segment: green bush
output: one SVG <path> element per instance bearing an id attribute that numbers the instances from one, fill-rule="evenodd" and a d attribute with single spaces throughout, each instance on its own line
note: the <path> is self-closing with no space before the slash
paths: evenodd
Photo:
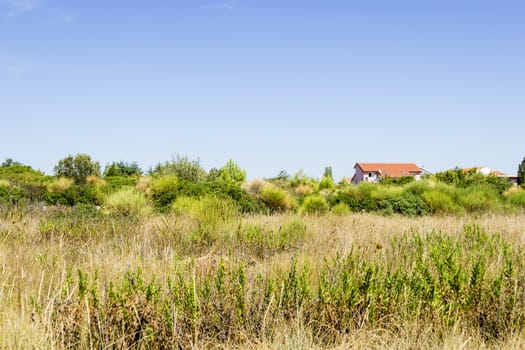
<path id="1" fill-rule="evenodd" d="M 431 213 L 438 214 L 459 214 L 463 212 L 463 208 L 457 204 L 452 196 L 448 193 L 444 191 L 437 189 L 433 189 L 423 193 L 422 197 L 425 202 L 428 206 Z"/>
<path id="2" fill-rule="evenodd" d="M 341 190 L 337 190 L 328 196 L 327 199 L 329 206 L 334 207 L 339 204 L 343 204 L 347 207 L 352 211 L 360 211 L 359 197 L 358 199 L 357 187 L 352 185 L 353 186 L 348 186 Z"/>
<path id="3" fill-rule="evenodd" d="M 521 190 L 510 194 L 507 198 L 508 202 L 512 205 L 518 207 L 525 208 L 525 191 Z"/>
<path id="4" fill-rule="evenodd" d="M 114 213 L 126 216 L 145 217 L 152 212 L 152 207 L 144 194 L 132 187 L 122 187 L 117 191 L 106 196 L 104 203 L 104 207 L 111 213 Z"/>
<path id="5" fill-rule="evenodd" d="M 179 181 L 177 177 L 173 175 L 167 175 L 162 177 L 154 178 L 151 183 L 150 192 L 152 198 L 154 202 L 157 207 L 162 209 L 167 207 L 175 200 L 179 186 Z"/>
<path id="6" fill-rule="evenodd" d="M 320 181 L 318 186 L 319 190 L 321 190 L 326 189 L 331 190 L 335 189 L 335 185 L 333 180 L 332 177 L 324 176 Z"/>
<path id="7" fill-rule="evenodd" d="M 423 193 L 431 189 L 432 184 L 430 181 L 426 180 L 422 180 L 420 181 L 414 181 L 409 183 L 405 185 L 404 190 L 404 191 L 420 197 L 421 197 Z"/>
<path id="8" fill-rule="evenodd" d="M 43 198 L 46 201 L 51 204 L 74 205 L 81 204 L 102 205 L 104 198 L 99 186 L 95 185 L 73 185 L 61 192 L 50 192 L 48 191 L 44 193 Z"/>
<path id="9" fill-rule="evenodd" d="M 292 209 L 295 207 L 295 203 L 292 197 L 284 190 L 272 184 L 267 184 L 263 186 L 259 193 L 259 198 L 264 205 L 272 212 L 283 211 Z"/>
<path id="10" fill-rule="evenodd" d="M 457 192 L 458 204 L 462 206 L 469 212 L 479 212 L 495 210 L 500 206 L 500 200 L 496 191 L 492 188 L 486 185 L 472 186 L 474 187 L 462 188 L 458 189 Z"/>
<path id="11" fill-rule="evenodd" d="M 325 198 L 319 195 L 313 195 L 306 197 L 300 209 L 301 213 L 306 214 L 323 214 L 327 212 L 329 208 Z"/>
<path id="12" fill-rule="evenodd" d="M 90 156 L 86 154 L 78 154 L 75 156 L 69 155 L 65 158 L 61 160 L 55 165 L 54 170 L 56 177 L 65 177 L 70 178 L 74 180 L 76 184 L 84 184 L 86 181 L 86 177 L 93 175 L 99 177 L 100 177 L 100 165 L 98 162 L 91 160 Z"/>
<path id="13" fill-rule="evenodd" d="M 380 210 L 387 214 L 392 214 L 396 213 L 408 216 L 415 216 L 424 215 L 428 213 L 429 209 L 426 203 L 419 197 L 412 194 L 408 192 L 397 194 L 380 200 L 379 205 Z"/>
<path id="14" fill-rule="evenodd" d="M 206 180 L 207 174 L 203 167 L 201 165 L 199 160 L 192 160 L 187 157 L 178 155 L 172 158 L 172 160 L 163 164 L 158 164 L 154 170 L 153 169 L 152 175 L 157 176 L 168 176 L 166 175 L 174 176 L 182 180 L 186 180 L 192 182 L 198 182 Z"/>
<path id="15" fill-rule="evenodd" d="M 335 205 L 331 208 L 331 212 L 335 214 L 336 215 L 344 216 L 349 214 L 351 213 L 350 209 L 347 204 L 343 203 L 345 202 L 341 202 Z"/>
<path id="16" fill-rule="evenodd" d="M 176 214 L 186 216 L 195 222 L 197 229 L 193 233 L 193 238 L 199 242 L 206 243 L 210 243 L 216 239 L 220 229 L 224 223 L 230 222 L 238 212 L 238 208 L 232 200 L 223 199 L 208 195 L 200 198 L 181 196 L 176 199 L 171 206 L 172 211 Z"/>
<path id="17" fill-rule="evenodd" d="M 139 166 L 137 162 L 127 163 L 129 162 L 120 161 L 118 162 L 114 162 L 106 166 L 103 174 L 105 178 L 110 177 L 138 177 L 142 175 L 142 171 Z"/>
<path id="18" fill-rule="evenodd" d="M 107 176 L 103 179 L 106 181 L 106 185 L 105 190 L 107 193 L 111 193 L 123 187 L 132 187 L 136 186 L 138 181 L 138 177 L 132 176 Z"/>

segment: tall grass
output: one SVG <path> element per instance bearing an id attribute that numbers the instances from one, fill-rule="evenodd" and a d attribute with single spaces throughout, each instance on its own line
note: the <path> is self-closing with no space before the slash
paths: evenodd
<path id="1" fill-rule="evenodd" d="M 152 213 L 152 207 L 150 203 L 143 193 L 132 187 L 122 187 L 122 188 L 106 196 L 104 203 L 105 208 L 110 212 L 126 216 L 145 217 Z"/>
<path id="2" fill-rule="evenodd" d="M 525 261 L 523 255 L 523 214 L 504 215 L 458 216 L 422 217 L 380 216 L 364 213 L 344 215 L 269 215 L 240 216 L 215 198 L 179 198 L 173 204 L 171 213 L 130 218 L 123 215 L 106 215 L 90 207 L 67 208 L 34 206 L 0 207 L 0 348 L 74 349 L 103 348 L 125 349 L 166 348 L 378 348 L 518 348 L 524 344 Z M 200 223 L 216 220 L 208 241 L 198 241 L 195 236 Z"/>

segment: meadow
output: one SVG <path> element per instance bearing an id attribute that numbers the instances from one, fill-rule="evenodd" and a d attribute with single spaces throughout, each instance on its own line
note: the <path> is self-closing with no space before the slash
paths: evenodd
<path id="1" fill-rule="evenodd" d="M 79 156 L 58 164 L 55 176 L 47 176 L 19 163 L 5 162 L 0 168 L 0 349 L 384 349 L 520 349 L 525 347 L 525 263 L 523 249 L 525 242 L 525 191 L 494 178 L 456 170 L 433 175 L 421 181 L 386 179 L 379 184 L 350 185 L 344 181 L 335 184 L 328 171 L 319 181 L 301 173 L 247 181 L 244 172 L 231 160 L 223 168 L 204 171 L 197 162 L 182 157 L 160 165 L 145 176 L 134 164 L 114 163 L 103 174 L 86 172 L 91 161 L 82 155 L 75 172 L 61 174 L 62 169 L 72 165 Z"/>
<path id="2" fill-rule="evenodd" d="M 524 214 L 490 214 L 479 216 L 425 216 L 421 217 L 381 216 L 369 213 L 310 215 L 291 214 L 253 215 L 177 212 L 138 218 L 104 214 L 89 208 L 50 207 L 34 206 L 2 209 L 0 225 L 0 347 L 7 349 L 101 349 L 112 348 L 127 349 L 218 348 L 222 349 L 409 348 L 520 348 L 524 346 L 525 305 Z"/>

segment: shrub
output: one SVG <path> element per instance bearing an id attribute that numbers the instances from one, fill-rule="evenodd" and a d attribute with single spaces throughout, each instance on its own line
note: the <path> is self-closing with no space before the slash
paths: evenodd
<path id="1" fill-rule="evenodd" d="M 332 207 L 331 210 L 332 213 L 342 216 L 350 214 L 350 209 L 347 204 L 343 203 L 345 202 L 340 202 Z"/>
<path id="2" fill-rule="evenodd" d="M 406 184 L 404 188 L 405 192 L 407 192 L 417 196 L 420 196 L 425 192 L 431 189 L 432 185 L 434 185 L 433 183 L 428 180 L 422 180 L 420 181 L 414 181 L 407 184 Z"/>
<path id="3" fill-rule="evenodd" d="M 306 214 L 323 214 L 327 212 L 329 208 L 325 198 L 319 195 L 313 195 L 306 197 L 300 209 L 301 213 Z"/>
<path id="4" fill-rule="evenodd" d="M 151 213 L 152 209 L 150 204 L 146 197 L 143 193 L 132 187 L 122 187 L 122 188 L 106 197 L 104 201 L 104 207 L 110 212 L 126 216 L 145 217 Z"/>
<path id="5" fill-rule="evenodd" d="M 66 177 L 74 179 L 75 183 L 80 184 L 85 183 L 87 177 L 91 175 L 100 176 L 100 164 L 92 160 L 90 156 L 86 154 L 78 154 L 74 157 L 70 155 L 63 159 L 58 162 L 54 169 L 55 175 L 59 177 Z"/>
<path id="6" fill-rule="evenodd" d="M 292 197 L 284 190 L 272 184 L 267 183 L 259 192 L 259 197 L 263 204 L 272 212 L 289 210 L 296 207 L 296 205 Z"/>
<path id="7" fill-rule="evenodd" d="M 419 197 L 412 194 L 408 192 L 398 194 L 382 199 L 379 203 L 379 207 L 384 213 L 388 214 L 392 214 L 396 213 L 408 216 L 413 216 L 424 215 L 428 213 L 429 209 L 426 203 Z"/>
<path id="8" fill-rule="evenodd" d="M 168 175 L 153 179 L 151 183 L 150 193 L 156 206 L 160 208 L 164 208 L 170 205 L 176 197 L 179 186 L 179 181 L 177 177 L 173 175 Z"/>
<path id="9" fill-rule="evenodd" d="M 105 193 L 111 193 L 123 187 L 136 187 L 140 192 L 145 193 L 145 191 L 140 190 L 137 185 L 139 179 L 135 177 L 119 176 L 112 176 L 110 177 L 105 177 L 104 180 L 106 184 L 104 187 Z"/>
<path id="10" fill-rule="evenodd" d="M 171 206 L 172 211 L 179 215 L 183 215 L 188 217 L 197 225 L 197 229 L 193 233 L 195 239 L 200 242 L 209 243 L 216 239 L 222 224 L 230 221 L 237 214 L 238 209 L 235 203 L 231 200 L 221 199 L 214 196 L 207 195 L 200 198 L 181 196 L 176 199 Z"/>
<path id="11" fill-rule="evenodd" d="M 74 183 L 74 180 L 64 177 L 60 177 L 55 179 L 50 183 L 46 186 L 47 191 L 51 193 L 60 193 L 65 191 L 71 187 Z"/>
<path id="12" fill-rule="evenodd" d="M 456 204 L 453 198 L 449 193 L 442 191 L 438 189 L 433 189 L 423 193 L 422 197 L 425 202 L 428 206 L 431 213 L 448 214 L 457 214 L 462 212 L 463 208 Z"/>
<path id="13" fill-rule="evenodd" d="M 246 171 L 244 170 L 236 163 L 230 158 L 222 168 L 218 170 L 219 174 L 219 178 L 227 182 L 239 183 L 243 183 L 246 179 Z"/>
<path id="14" fill-rule="evenodd" d="M 525 208 L 525 190 L 520 190 L 522 191 L 517 191 L 510 194 L 507 198 L 508 202 L 512 205 L 518 207 Z"/>
<path id="15" fill-rule="evenodd" d="M 264 186 L 267 185 L 267 182 L 259 178 L 255 178 L 249 182 L 244 184 L 243 187 L 244 190 L 253 195 L 258 195 Z"/>
<path id="16" fill-rule="evenodd" d="M 500 203 L 498 196 L 494 189 L 486 185 L 481 185 L 479 186 L 471 187 L 457 190 L 458 203 L 462 206 L 469 212 L 477 212 L 497 209 L 497 208 Z"/>
<path id="17" fill-rule="evenodd" d="M 182 180 L 185 180 L 193 182 L 197 182 L 206 180 L 207 176 L 206 172 L 201 165 L 199 160 L 191 160 L 187 157 L 177 155 L 176 157 L 172 158 L 172 160 L 163 164 L 158 164 L 152 173 L 152 175 L 159 176 L 168 176 L 166 175 L 174 176 Z"/>
<path id="18" fill-rule="evenodd" d="M 120 162 L 114 162 L 106 166 L 104 172 L 104 177 L 128 177 L 132 176 L 137 177 L 142 175 L 142 171 L 139 166 L 137 162 L 127 163 L 129 162 L 118 161 Z"/>
<path id="19" fill-rule="evenodd" d="M 152 179 L 151 177 L 147 176 L 143 177 L 141 177 L 137 180 L 136 185 L 136 189 L 145 194 L 148 195 L 150 194 Z"/>
<path id="20" fill-rule="evenodd" d="M 311 185 L 307 184 L 302 184 L 295 188 L 294 193 L 300 196 L 307 196 L 313 193 L 314 192 L 314 188 Z"/>
<path id="21" fill-rule="evenodd" d="M 105 180 L 95 175 L 90 175 L 86 177 L 86 184 L 90 184 L 100 186 L 104 186 L 108 183 Z"/>
<path id="22" fill-rule="evenodd" d="M 61 192 L 46 192 L 43 196 L 44 200 L 51 204 L 74 205 L 81 204 L 100 205 L 103 201 L 103 195 L 98 186 L 92 185 L 73 185 L 66 189 Z"/>
<path id="23" fill-rule="evenodd" d="M 320 181 L 318 186 L 319 190 L 321 190 L 326 189 L 331 190 L 335 189 L 334 181 L 333 181 L 332 177 L 324 176 Z"/>
<path id="24" fill-rule="evenodd" d="M 357 211 L 361 210 L 359 201 L 360 197 L 356 186 L 350 185 L 352 186 L 348 186 L 341 190 L 337 190 L 329 195 L 327 197 L 327 201 L 329 206 L 333 207 L 339 203 L 343 203 L 352 211 Z"/>

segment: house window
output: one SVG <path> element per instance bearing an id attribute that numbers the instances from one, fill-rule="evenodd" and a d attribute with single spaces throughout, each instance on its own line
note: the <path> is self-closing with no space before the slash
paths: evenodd
<path id="1" fill-rule="evenodd" d="M 374 176 L 373 175 L 371 172 L 367 175 L 370 177 Z"/>
<path id="2" fill-rule="evenodd" d="M 402 171 L 402 175 L 406 175 L 407 174 L 406 171 Z"/>

